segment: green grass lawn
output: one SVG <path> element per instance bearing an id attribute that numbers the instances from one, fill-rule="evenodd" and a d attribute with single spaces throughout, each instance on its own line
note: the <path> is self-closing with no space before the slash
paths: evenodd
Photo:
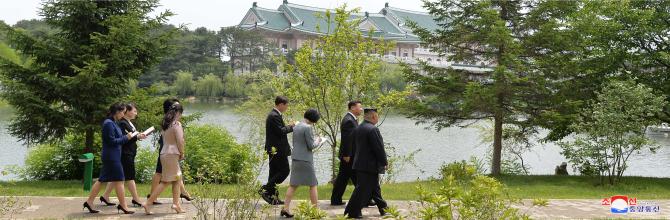
<path id="1" fill-rule="evenodd" d="M 627 177 L 619 184 L 615 186 L 596 186 L 597 181 L 592 178 L 577 176 L 504 176 L 497 178 L 510 188 L 511 194 L 520 198 L 571 199 L 600 199 L 614 195 L 627 195 L 642 199 L 670 199 L 670 178 Z M 17 182 L 0 182 L 0 195 L 9 196 L 54 196 L 83 197 L 89 195 L 82 188 L 81 181 L 19 181 Z M 439 182 L 421 181 L 414 182 L 387 184 L 382 186 L 383 196 L 389 200 L 418 200 L 416 190 L 419 185 L 429 189 L 439 189 Z M 329 184 L 319 186 L 319 199 L 328 201 L 333 186 Z M 297 192 L 297 199 L 308 199 L 308 187 L 300 187 Z M 216 190 L 236 190 L 239 185 L 215 185 Z M 138 188 L 141 197 L 146 195 L 149 190 L 149 184 L 139 184 Z M 201 191 L 199 185 L 189 184 L 187 188 L 190 192 Z M 345 200 L 351 193 L 353 187 L 349 186 L 345 195 Z M 169 197 L 171 191 L 167 188 L 161 197 Z M 284 197 L 286 186 L 282 186 L 280 194 Z"/>

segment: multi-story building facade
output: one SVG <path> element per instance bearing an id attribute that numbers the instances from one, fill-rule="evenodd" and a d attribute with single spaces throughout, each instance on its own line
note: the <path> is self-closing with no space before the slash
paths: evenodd
<path id="1" fill-rule="evenodd" d="M 352 18 L 360 18 L 359 27 L 363 34 L 367 35 L 371 29 L 373 38 L 396 41 L 396 47 L 386 53 L 383 59 L 388 62 L 394 63 L 401 62 L 416 64 L 420 59 L 435 67 L 449 67 L 468 70 L 472 72 L 486 72 L 488 68 L 484 68 L 483 64 L 473 64 L 453 63 L 426 48 L 420 47 L 420 40 L 406 24 L 411 20 L 430 30 L 439 29 L 438 25 L 430 14 L 423 12 L 413 11 L 391 7 L 386 3 L 379 13 L 371 13 L 367 12 L 351 14 Z M 325 14 L 327 9 L 289 3 L 288 0 L 284 0 L 282 4 L 276 9 L 263 8 L 254 3 L 238 26 L 247 29 L 260 31 L 267 40 L 275 44 L 285 52 L 299 48 L 310 39 L 327 33 L 328 23 L 323 19 L 319 18 L 316 14 Z"/>

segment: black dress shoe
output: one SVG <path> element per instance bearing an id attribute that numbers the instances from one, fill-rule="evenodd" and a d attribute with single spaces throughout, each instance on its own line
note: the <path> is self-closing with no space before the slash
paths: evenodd
<path id="1" fill-rule="evenodd" d="M 388 213 L 385 211 L 386 207 L 382 208 L 380 208 L 378 209 L 380 214 L 380 216 L 384 216 Z"/>
<path id="2" fill-rule="evenodd" d="M 343 202 L 331 202 L 331 206 L 341 206 L 346 204 Z"/>
<path id="3" fill-rule="evenodd" d="M 98 213 L 101 211 L 93 209 L 92 209 L 90 205 L 89 206 L 88 202 L 84 202 L 83 205 L 83 209 L 88 209 L 89 213 Z"/>
<path id="4" fill-rule="evenodd" d="M 138 207 L 142 207 L 142 204 L 138 202 L 133 199 L 131 202 L 133 206 Z"/>
<path id="5" fill-rule="evenodd" d="M 116 205 L 116 203 L 112 203 L 108 201 L 102 196 L 99 197 L 101 198 L 99 198 L 101 202 L 105 204 L 107 206 L 112 206 Z"/>
<path id="6" fill-rule="evenodd" d="M 364 217 L 362 215 L 356 216 L 347 215 L 347 218 L 350 219 L 361 219 Z"/>
<path id="7" fill-rule="evenodd" d="M 367 205 L 368 206 L 376 206 L 377 204 L 373 201 L 375 200 L 371 200 Z"/>
<path id="8" fill-rule="evenodd" d="M 280 213 L 280 216 L 287 218 L 293 218 L 294 216 L 294 215 L 289 213 L 286 211 L 282 209 Z"/>
<path id="9" fill-rule="evenodd" d="M 269 203 L 267 204 L 275 205 L 273 204 L 274 202 L 274 201 L 271 195 L 265 193 L 261 193 L 261 196 L 265 202 Z"/>

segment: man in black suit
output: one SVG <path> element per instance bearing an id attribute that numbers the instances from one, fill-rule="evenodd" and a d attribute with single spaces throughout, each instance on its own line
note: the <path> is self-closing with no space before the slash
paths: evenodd
<path id="1" fill-rule="evenodd" d="M 348 111 L 342 120 L 340 128 L 341 138 L 339 153 L 338 157 L 340 161 L 338 174 L 334 182 L 331 198 L 331 205 L 345 205 L 342 201 L 342 197 L 349 181 L 350 179 L 354 185 L 356 182 L 356 178 L 352 169 L 353 155 L 354 151 L 352 146 L 353 144 L 353 131 L 358 125 L 357 117 L 360 116 L 363 110 L 360 101 L 350 101 L 348 104 Z"/>
<path id="2" fill-rule="evenodd" d="M 383 140 L 378 128 L 374 125 L 380 120 L 376 109 L 369 108 L 364 110 L 365 121 L 354 130 L 353 134 L 354 138 L 353 145 L 355 151 L 354 155 L 353 168 L 355 172 L 357 181 L 356 186 L 349 201 L 346 206 L 344 214 L 351 218 L 362 218 L 361 210 L 371 197 L 375 201 L 379 210 L 381 216 L 385 215 L 385 210 L 387 203 L 383 200 L 379 183 L 379 174 L 385 173 L 388 163 Z"/>
<path id="3" fill-rule="evenodd" d="M 284 204 L 278 197 L 278 192 L 276 188 L 276 185 L 281 183 L 288 177 L 290 170 L 288 159 L 287 157 L 291 155 L 291 149 L 288 141 L 287 134 L 293 132 L 294 123 L 287 125 L 284 122 L 282 113 L 288 109 L 288 99 L 283 96 L 277 96 L 275 100 L 275 106 L 268 115 L 266 121 L 266 134 L 265 149 L 269 156 L 269 174 L 267 184 L 263 186 L 259 192 L 265 201 L 273 205 Z"/>

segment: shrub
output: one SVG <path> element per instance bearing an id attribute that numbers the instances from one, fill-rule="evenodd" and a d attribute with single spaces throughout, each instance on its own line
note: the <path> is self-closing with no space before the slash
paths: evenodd
<path id="1" fill-rule="evenodd" d="M 441 180 L 442 184 L 436 192 L 430 192 L 420 187 L 419 191 L 421 206 L 417 213 L 419 218 L 426 219 L 462 219 L 467 220 L 471 219 L 475 220 L 480 219 L 530 219 L 526 214 L 520 213 L 518 209 L 512 207 L 512 205 L 520 203 L 520 200 L 510 196 L 505 186 L 496 179 L 482 175 L 478 172 L 476 165 L 461 161 L 442 166 L 441 170 L 443 177 Z M 547 205 L 539 202 L 533 205 Z"/>
<path id="2" fill-rule="evenodd" d="M 221 79 L 217 76 L 213 74 L 208 74 L 198 79 L 195 83 L 195 91 L 197 96 L 204 98 L 210 98 L 219 96 L 224 91 L 223 86 Z"/>
<path id="3" fill-rule="evenodd" d="M 186 156 L 184 170 L 186 181 L 197 182 L 228 183 L 237 183 L 243 178 L 248 176 L 252 171 L 254 160 L 251 147 L 247 145 L 238 144 L 233 136 L 229 134 L 226 130 L 219 127 L 208 125 L 195 125 L 185 128 L 186 146 Z"/>
<path id="4" fill-rule="evenodd" d="M 12 172 L 16 174 L 22 179 L 39 180 L 59 180 L 82 179 L 84 167 L 78 160 L 79 157 L 83 152 L 84 147 L 80 145 L 84 140 L 68 134 L 63 140 L 54 141 L 49 143 L 40 144 L 31 149 L 26 157 L 25 163 L 24 167 L 16 167 L 12 168 Z M 94 161 L 93 176 L 99 175 L 99 168 L 101 163 L 100 158 L 100 136 L 96 135 L 94 147 L 96 153 Z"/>
<path id="5" fill-rule="evenodd" d="M 321 210 L 316 206 L 315 206 L 308 202 L 302 201 L 297 205 L 295 213 L 295 219 L 298 220 L 320 219 L 324 219 L 327 217 L 327 213 L 325 211 Z"/>

